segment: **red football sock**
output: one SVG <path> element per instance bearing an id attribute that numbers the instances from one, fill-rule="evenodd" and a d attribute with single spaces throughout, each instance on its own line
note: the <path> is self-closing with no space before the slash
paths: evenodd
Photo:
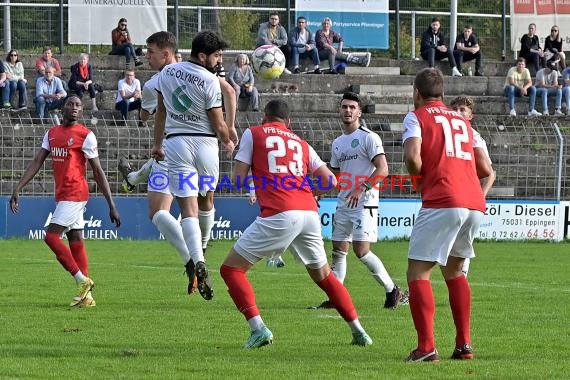
<path id="1" fill-rule="evenodd" d="M 418 345 L 417 349 L 422 352 L 431 352 L 435 349 L 434 328 L 435 302 L 430 280 L 415 280 L 409 283 L 409 304 L 414 324 L 418 337 Z"/>
<path id="2" fill-rule="evenodd" d="M 247 320 L 260 315 L 258 308 L 256 304 L 255 295 L 254 291 L 245 273 L 242 269 L 232 267 L 222 264 L 220 270 L 220 274 L 228 287 L 228 291 L 237 308 L 244 316 Z"/>
<path id="3" fill-rule="evenodd" d="M 327 295 L 329 299 L 339 313 L 345 321 L 350 322 L 357 319 L 357 314 L 351 297 L 347 290 L 341 282 L 331 272 L 328 276 L 317 284 Z"/>
<path id="4" fill-rule="evenodd" d="M 88 276 L 88 258 L 83 240 L 79 240 L 69 243 L 70 249 L 74 259 L 77 264 L 83 275 Z"/>
<path id="5" fill-rule="evenodd" d="M 464 275 L 462 275 L 450 280 L 445 280 L 448 288 L 450 306 L 456 328 L 456 347 L 461 347 L 467 343 L 471 344 L 470 333 L 470 322 L 471 300 L 471 292 L 469 284 Z"/>
<path id="6" fill-rule="evenodd" d="M 53 232 L 47 232 L 44 240 L 46 243 L 55 254 L 57 259 L 65 269 L 73 275 L 74 275 L 80 270 L 78 265 L 75 261 L 73 257 L 69 247 L 61 240 L 60 234 Z"/>

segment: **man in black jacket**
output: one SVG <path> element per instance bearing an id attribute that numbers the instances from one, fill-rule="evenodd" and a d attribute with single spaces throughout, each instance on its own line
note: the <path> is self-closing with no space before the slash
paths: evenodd
<path id="1" fill-rule="evenodd" d="M 452 76 L 462 76 L 456 66 L 455 60 L 452 51 L 447 47 L 445 38 L 443 34 L 440 30 L 440 20 L 438 17 L 434 17 L 429 28 L 422 33 L 421 42 L 421 55 L 423 59 L 428 61 L 429 67 L 434 67 L 435 60 L 441 60 L 448 57 L 449 64 L 452 71 Z"/>

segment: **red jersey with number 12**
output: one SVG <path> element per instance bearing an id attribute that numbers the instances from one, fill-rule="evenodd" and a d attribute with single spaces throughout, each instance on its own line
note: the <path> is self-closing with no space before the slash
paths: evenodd
<path id="1" fill-rule="evenodd" d="M 308 143 L 289 130 L 283 123 L 273 122 L 250 128 L 253 143 L 251 168 L 262 217 L 266 217 L 290 210 L 308 210 L 317 211 L 316 203 L 310 186 L 311 160 L 311 151 L 316 155 Z"/>
<path id="2" fill-rule="evenodd" d="M 86 164 L 87 160 L 98 156 L 96 140 L 93 132 L 81 124 L 76 124 L 72 126 L 57 125 L 47 131 L 42 147 L 50 151 L 52 159 L 52 165 L 56 191 L 55 197 L 56 201 L 87 201 L 89 197 L 89 190 L 86 178 Z"/>
<path id="3" fill-rule="evenodd" d="M 469 122 L 464 119 L 459 113 L 450 109 L 441 102 L 437 101 L 428 103 L 414 111 L 421 129 L 421 157 L 422 161 L 421 178 L 422 207 L 429 208 L 466 208 L 485 212 L 486 204 L 476 171 L 475 160 L 473 150 L 473 133 Z"/>

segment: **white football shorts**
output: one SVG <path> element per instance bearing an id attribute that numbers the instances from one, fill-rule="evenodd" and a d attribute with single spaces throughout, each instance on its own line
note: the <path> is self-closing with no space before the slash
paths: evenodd
<path id="1" fill-rule="evenodd" d="M 167 158 L 169 181 L 169 189 L 172 194 L 178 197 L 187 197 L 200 195 L 205 196 L 208 191 L 213 191 L 216 189 L 219 177 L 219 154 L 218 139 L 214 137 L 192 136 L 175 136 L 166 140 L 164 144 Z"/>
<path id="2" fill-rule="evenodd" d="M 76 229 L 80 230 L 84 230 L 84 219 L 83 217 L 84 211 L 87 201 L 75 202 L 77 201 L 60 201 L 56 203 L 56 208 L 52 215 L 50 222 L 51 223 L 66 227 L 65 232 Z"/>
<path id="3" fill-rule="evenodd" d="M 165 183 L 161 185 L 164 181 L 170 181 L 170 178 L 168 174 L 168 167 L 167 160 L 159 161 L 153 160 L 148 180 L 147 179 L 148 185 L 147 189 L 149 193 L 150 192 L 163 193 L 161 194 L 171 195 L 169 187 L 169 182 Z"/>
<path id="4" fill-rule="evenodd" d="M 409 245 L 408 258 L 421 261 L 436 262 L 445 267 L 449 255 L 462 258 L 473 258 L 475 255 L 472 243 L 481 223 L 483 212 L 461 208 L 421 208 L 419 212 L 412 230 Z"/>
<path id="5" fill-rule="evenodd" d="M 378 238 L 378 207 L 364 206 L 363 208 L 351 209 L 343 207 L 336 209 L 332 229 L 332 240 L 344 242 L 360 241 L 365 242 L 377 242 Z"/>
<path id="6" fill-rule="evenodd" d="M 318 213 L 314 211 L 292 210 L 263 218 L 259 217 L 247 228 L 234 245 L 234 250 L 245 259 L 253 264 L 263 259 L 279 255 L 288 248 L 295 258 L 299 260 L 306 266 L 312 269 L 318 269 L 327 264 L 327 259 L 321 232 L 321 225 Z"/>

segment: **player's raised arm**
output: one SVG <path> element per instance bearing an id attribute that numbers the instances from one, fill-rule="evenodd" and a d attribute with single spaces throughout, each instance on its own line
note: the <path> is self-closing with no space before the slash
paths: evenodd
<path id="1" fill-rule="evenodd" d="M 226 78 L 219 77 L 220 86 L 224 102 L 225 116 L 225 122 L 227 126 L 230 138 L 236 147 L 238 145 L 239 141 L 235 124 L 236 113 L 237 107 L 237 102 L 234 88 L 224 79 Z"/>

